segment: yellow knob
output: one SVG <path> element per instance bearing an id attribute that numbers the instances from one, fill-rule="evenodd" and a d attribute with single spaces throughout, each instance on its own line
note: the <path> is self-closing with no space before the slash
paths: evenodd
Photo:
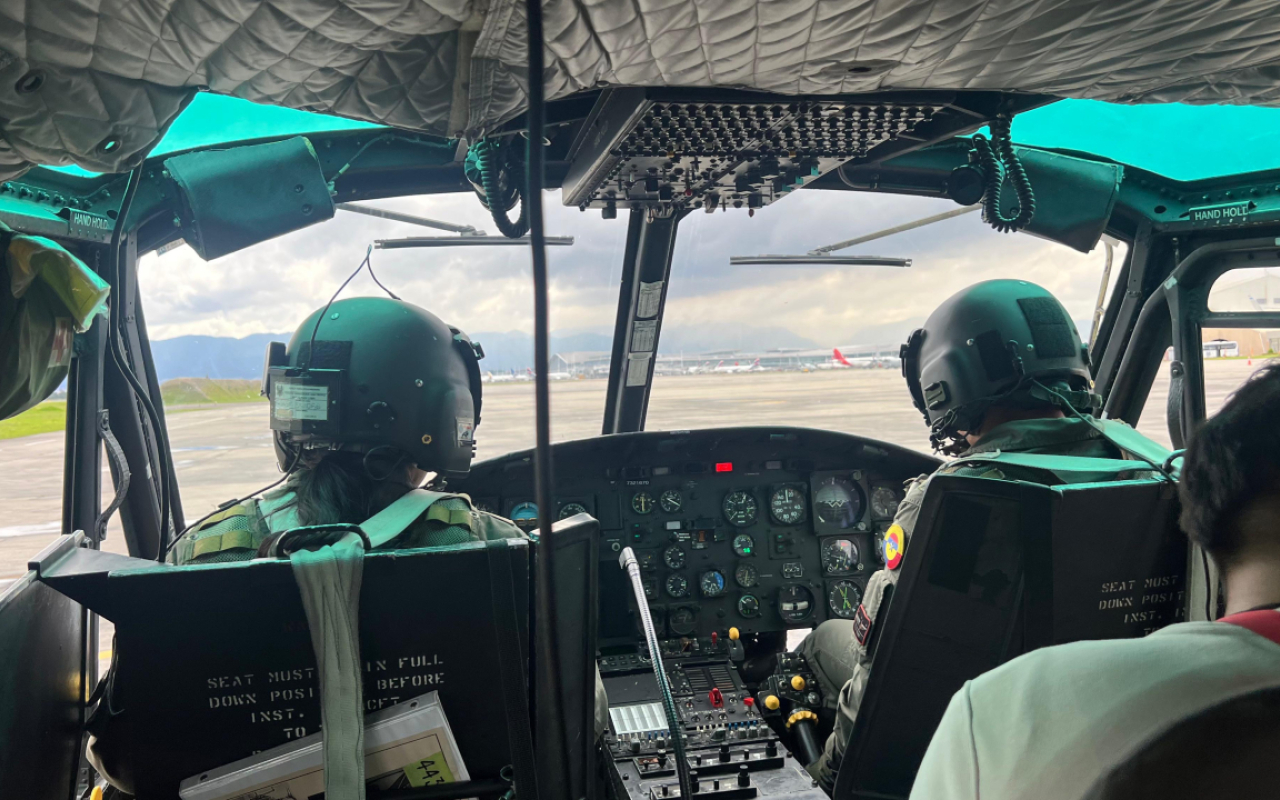
<path id="1" fill-rule="evenodd" d="M 780 699 L 775 695 L 771 694 L 765 697 L 764 703 L 767 709 L 772 710 L 777 710 L 780 706 Z"/>
<path id="2" fill-rule="evenodd" d="M 803 691 L 806 686 L 806 680 L 800 675 L 796 675 L 791 678 L 790 684 L 795 691 Z"/>
<path id="3" fill-rule="evenodd" d="M 804 720 L 808 720 L 816 724 L 818 721 L 818 717 L 813 711 L 805 709 L 801 709 L 794 712 L 788 720 L 785 727 L 789 730 L 795 723 Z"/>
<path id="4" fill-rule="evenodd" d="M 739 630 L 735 627 L 731 627 L 728 631 L 729 640 L 730 639 L 735 641 L 740 639 L 740 634 Z"/>
<path id="5" fill-rule="evenodd" d="M 91 792 L 90 796 L 91 800 L 102 800 L 104 795 L 104 790 L 99 786 L 94 786 Z"/>

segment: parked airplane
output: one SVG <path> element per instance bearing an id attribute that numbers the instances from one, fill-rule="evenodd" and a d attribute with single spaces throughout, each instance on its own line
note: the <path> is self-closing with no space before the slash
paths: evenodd
<path id="1" fill-rule="evenodd" d="M 760 359 L 755 359 L 750 365 L 742 365 L 736 362 L 732 365 L 726 365 L 722 361 L 711 371 L 717 373 L 740 373 L 764 371 L 764 368 L 760 366 Z"/>

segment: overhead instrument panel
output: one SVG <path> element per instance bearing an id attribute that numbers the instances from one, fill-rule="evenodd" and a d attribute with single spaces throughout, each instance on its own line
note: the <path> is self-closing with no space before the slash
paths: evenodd
<path id="1" fill-rule="evenodd" d="M 653 618 L 661 637 L 671 640 L 718 635 L 722 642 L 731 627 L 744 634 L 813 626 L 827 619 L 853 617 L 870 575 L 883 564 L 876 545 L 901 500 L 903 480 L 935 469 L 936 459 L 888 444 L 844 434 L 793 428 L 747 428 L 670 433 L 623 434 L 555 445 L 557 516 L 587 511 L 601 520 L 600 618 L 602 646 L 640 641 L 631 596 L 617 559 L 624 546 L 635 549 Z M 485 507 L 506 509 L 523 526 L 536 524 L 531 453 L 522 452 L 473 465 L 469 478 L 449 489 L 468 493 Z"/>
<path id="2" fill-rule="evenodd" d="M 898 138 L 907 139 L 949 105 L 950 97 L 873 95 L 795 100 L 742 92 L 699 92 L 695 95 L 679 90 L 633 88 L 606 91 L 592 111 L 569 155 L 570 165 L 562 186 L 565 205 L 603 209 L 608 219 L 620 208 L 638 205 L 690 209 L 762 208 L 851 160 L 864 161 L 875 148 Z"/>

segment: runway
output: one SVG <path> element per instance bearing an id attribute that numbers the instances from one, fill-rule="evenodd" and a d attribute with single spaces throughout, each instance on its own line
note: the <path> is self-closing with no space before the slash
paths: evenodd
<path id="1" fill-rule="evenodd" d="M 895 369 L 858 369 L 812 372 L 771 372 L 658 377 L 654 383 L 646 428 L 653 430 L 676 430 L 741 425 L 787 425 L 846 431 L 928 452 L 927 431 L 919 413 L 911 405 L 902 379 Z M 192 521 L 226 500 L 239 497 L 279 478 L 264 403 L 256 403 L 169 412 L 168 423 L 185 516 Z M 0 489 L 0 591 L 25 572 L 26 562 L 60 533 L 63 435 L 54 433 L 0 442 L 0 460 L 5 474 Z M 482 423 L 477 429 L 478 457 L 483 459 L 534 446 L 533 385 L 526 383 L 485 384 Z M 553 439 L 561 441 L 600 435 L 606 380 L 572 380 L 552 383 Z M 1207 364 L 1207 400 L 1211 414 L 1261 361 L 1223 360 Z M 1169 381 L 1165 368 L 1154 387 L 1138 429 L 1168 446 L 1164 415 Z M 126 552 L 118 517 L 110 524 L 104 550 Z M 114 489 L 103 461 L 104 507 Z"/>

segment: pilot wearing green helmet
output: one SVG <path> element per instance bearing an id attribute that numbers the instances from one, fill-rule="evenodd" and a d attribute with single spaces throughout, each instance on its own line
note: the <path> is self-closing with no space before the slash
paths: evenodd
<path id="1" fill-rule="evenodd" d="M 397 299 L 364 297 L 340 300 L 310 315 L 298 328 L 287 346 L 274 342 L 268 351 L 264 388 L 271 402 L 271 422 L 278 465 L 287 476 L 281 489 L 218 511 L 198 524 L 171 551 L 170 560 L 177 564 L 237 561 L 266 555 L 278 534 L 302 526 L 366 521 L 424 482 L 428 472 L 446 478 L 466 476 L 475 448 L 475 429 L 480 419 L 482 385 L 477 361 L 483 352 L 462 333 L 420 307 Z M 439 493 L 439 497 L 385 545 L 385 549 L 451 545 L 480 540 L 525 536 L 512 522 L 473 508 L 467 496 Z"/>
<path id="2" fill-rule="evenodd" d="M 1101 400 L 1093 391 L 1087 350 L 1063 305 L 1046 289 L 1023 280 L 991 280 L 968 287 L 941 304 L 902 347 L 902 367 L 914 404 L 929 426 L 933 449 L 956 458 L 933 473 L 1046 483 L 1067 483 L 1081 480 L 1081 473 L 1066 469 L 1054 472 L 1054 459 L 1034 459 L 1036 455 L 1136 460 L 1133 476 L 1152 474 L 1151 463 L 1163 464 L 1170 452 L 1121 422 L 1095 419 Z M 871 576 L 853 620 L 831 619 L 819 625 L 798 647 L 817 675 L 827 706 L 835 712 L 835 726 L 819 759 L 807 768 L 829 793 L 832 789 L 868 683 L 874 659 L 876 623 L 896 584 L 931 476 L 922 475 L 911 481 L 884 540 L 885 566 Z"/>

